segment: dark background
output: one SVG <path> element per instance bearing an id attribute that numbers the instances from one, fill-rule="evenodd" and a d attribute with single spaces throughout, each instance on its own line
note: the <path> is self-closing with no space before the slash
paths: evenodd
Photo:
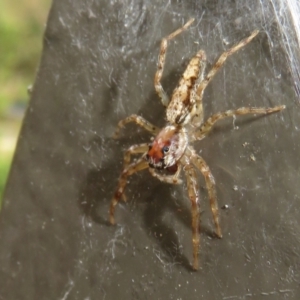
<path id="1" fill-rule="evenodd" d="M 24 122 L 4 198 L 0 221 L 0 299 L 247 299 L 300 299 L 299 180 L 299 109 L 289 63 L 273 7 L 261 7 L 259 1 L 199 1 L 57 1 L 53 2 L 45 34 L 43 55 Z M 116 210 L 117 226 L 108 225 L 108 209 L 122 166 L 123 151 L 132 144 L 150 140 L 147 133 L 132 124 L 123 129 L 120 140 L 113 140 L 112 135 L 117 122 L 130 114 L 137 113 L 159 126 L 164 125 L 164 110 L 154 90 L 153 81 L 161 38 L 183 25 L 191 16 L 197 19 L 190 28 L 169 44 L 163 82 L 168 94 L 172 92 L 187 62 L 200 48 L 206 51 L 210 67 L 221 52 L 259 28 L 262 32 L 243 50 L 231 57 L 206 90 L 204 100 L 205 116 L 227 109 L 245 106 L 272 106 L 284 104 L 288 107 L 280 113 L 262 117 L 240 117 L 219 123 L 209 137 L 194 146 L 209 164 L 216 179 L 220 207 L 229 206 L 221 210 L 222 240 L 215 239 L 204 179 L 199 175 L 201 191 L 201 232 L 200 271 L 191 271 L 192 256 L 190 204 L 184 186 L 173 186 L 162 183 L 145 171 L 131 178 L 127 190 L 128 204 L 121 203 Z"/>

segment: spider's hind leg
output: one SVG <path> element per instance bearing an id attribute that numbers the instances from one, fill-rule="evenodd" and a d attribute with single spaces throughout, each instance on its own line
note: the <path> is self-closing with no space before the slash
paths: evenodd
<path id="1" fill-rule="evenodd" d="M 252 40 L 259 32 L 258 30 L 254 30 L 249 37 L 245 38 L 242 40 L 240 42 L 224 52 L 220 56 L 209 72 L 201 83 L 198 85 L 196 93 L 200 96 L 202 95 L 205 89 L 209 83 L 223 65 L 229 56 L 230 56 L 245 46 L 252 41 Z"/>
<path id="2" fill-rule="evenodd" d="M 186 24 L 172 33 L 166 37 L 162 39 L 161 43 L 159 56 L 158 59 L 158 65 L 154 80 L 154 83 L 155 89 L 157 93 L 161 99 L 163 106 L 167 107 L 169 103 L 169 98 L 163 88 L 161 84 L 161 80 L 164 68 L 168 43 L 168 42 L 181 33 L 190 26 L 194 19 L 190 19 Z"/>

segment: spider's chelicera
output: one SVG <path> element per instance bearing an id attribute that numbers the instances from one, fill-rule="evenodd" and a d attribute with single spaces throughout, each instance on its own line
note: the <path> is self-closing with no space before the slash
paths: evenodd
<path id="1" fill-rule="evenodd" d="M 155 136 L 150 145 L 146 143 L 131 146 L 124 155 L 124 166 L 119 181 L 117 189 L 111 202 L 110 211 L 110 223 L 115 224 L 114 214 L 115 208 L 123 195 L 125 201 L 124 191 L 128 176 L 147 168 L 153 176 L 166 183 L 179 184 L 183 181 L 178 177 L 183 169 L 186 178 L 188 195 L 191 202 L 192 220 L 193 269 L 198 269 L 199 233 L 199 191 L 196 173 L 196 168 L 202 173 L 205 179 L 217 237 L 222 237 L 219 221 L 219 216 L 214 178 L 207 164 L 202 157 L 198 155 L 191 145 L 194 141 L 203 139 L 210 131 L 216 122 L 227 117 L 249 114 L 267 114 L 281 111 L 285 106 L 277 106 L 272 108 L 244 107 L 237 109 L 216 113 L 203 122 L 203 108 L 202 101 L 204 90 L 228 57 L 249 43 L 260 31 L 253 31 L 251 35 L 220 55 L 210 71 L 205 76 L 206 56 L 204 51 L 200 50 L 190 61 L 170 99 L 165 92 L 161 84 L 161 79 L 165 62 L 166 53 L 168 42 L 191 25 L 194 19 L 190 19 L 185 25 L 161 40 L 161 44 L 157 70 L 154 78 L 155 89 L 161 99 L 162 104 L 166 107 L 166 113 L 167 125 L 162 129 L 151 124 L 140 116 L 132 115 L 119 122 L 115 135 L 117 137 L 121 128 L 129 122 L 134 122 Z M 131 163 L 131 155 L 142 154 L 140 158 Z"/>

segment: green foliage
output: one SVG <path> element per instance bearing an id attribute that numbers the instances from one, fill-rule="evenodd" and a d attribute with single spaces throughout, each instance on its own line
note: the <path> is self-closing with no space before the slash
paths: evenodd
<path id="1" fill-rule="evenodd" d="M 7 154 L 7 147 L 1 148 L 8 134 L 13 138 L 18 135 L 18 128 L 21 126 L 10 126 L 11 122 L 14 121 L 15 116 L 10 115 L 11 108 L 17 103 L 27 103 L 28 99 L 27 88 L 34 80 L 42 49 L 42 37 L 51 0 L 4 0 L 0 2 L 0 67 L 0 126 L 1 130 L 0 137 L 0 200 L 1 200 L 7 176 L 9 172 L 12 154 L 14 150 L 12 146 L 11 152 Z M 7 127 L 9 133 L 4 132 Z M 17 124 L 21 120 L 15 120 Z"/>
<path id="2" fill-rule="evenodd" d="M 6 158 L 0 157 L 0 207 L 1 209 L 1 204 L 2 196 L 5 186 L 7 178 L 8 175 L 11 162 L 11 158 L 4 157 Z"/>
<path id="3" fill-rule="evenodd" d="M 15 101 L 27 102 L 27 87 L 33 80 L 35 75 L 35 71 L 37 67 L 42 46 L 42 36 L 43 26 L 38 23 L 38 19 L 31 18 L 22 24 L 18 18 L 13 18 L 13 16 L 5 10 L 5 5 L 2 10 L 0 5 L 0 80 L 2 87 L 0 91 L 0 117 L 3 117 L 8 107 Z"/>

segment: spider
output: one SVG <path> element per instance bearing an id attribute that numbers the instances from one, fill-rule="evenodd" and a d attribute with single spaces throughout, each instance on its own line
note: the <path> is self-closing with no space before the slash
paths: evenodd
<path id="1" fill-rule="evenodd" d="M 128 176 L 148 168 L 152 176 L 163 182 L 180 185 L 182 181 L 179 177 L 182 171 L 185 173 L 188 194 L 191 204 L 192 223 L 193 269 L 198 270 L 198 256 L 200 240 L 199 231 L 199 190 L 196 171 L 199 170 L 205 178 L 216 234 L 220 239 L 222 235 L 219 220 L 219 214 L 217 202 L 215 181 L 209 167 L 203 158 L 197 154 L 191 143 L 204 138 L 211 130 L 216 122 L 225 118 L 249 114 L 269 114 L 283 110 L 285 106 L 276 106 L 272 108 L 256 107 L 244 107 L 217 113 L 212 115 L 204 123 L 202 99 L 205 89 L 229 56 L 241 49 L 254 39 L 260 31 L 254 30 L 251 35 L 221 54 L 209 72 L 205 76 L 206 56 L 202 49 L 190 60 L 177 86 L 173 92 L 170 100 L 161 84 L 161 80 L 165 63 L 166 53 L 168 42 L 188 28 L 195 19 L 190 19 L 186 24 L 161 40 L 157 69 L 154 80 L 155 89 L 163 104 L 166 108 L 166 126 L 161 129 L 153 125 L 139 115 L 132 115 L 119 122 L 114 137 L 118 137 L 121 128 L 127 123 L 134 122 L 149 132 L 155 137 L 150 144 L 144 143 L 131 146 L 125 153 L 123 170 L 119 179 L 118 185 L 110 205 L 110 223 L 115 225 L 115 207 L 122 198 L 126 201 L 124 193 Z M 131 155 L 142 154 L 137 160 L 131 161 Z"/>

